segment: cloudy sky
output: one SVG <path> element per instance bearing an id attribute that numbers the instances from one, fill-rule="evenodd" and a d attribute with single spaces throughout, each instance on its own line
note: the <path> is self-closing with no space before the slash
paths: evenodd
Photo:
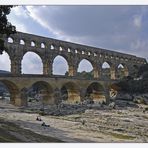
<path id="1" fill-rule="evenodd" d="M 138 56 L 148 58 L 147 46 L 148 48 L 148 6 L 18 6 L 13 8 L 10 15 L 8 17 L 10 22 L 15 25 L 18 31 L 39 35 L 52 38 L 84 44 L 97 47 L 101 47 L 107 49 L 132 54 Z M 42 65 L 38 56 L 31 53 L 29 53 L 24 56 L 22 64 L 23 64 L 23 73 L 29 73 L 30 71 L 34 73 L 42 73 Z M 59 57 L 55 59 L 53 69 L 56 74 L 64 73 L 67 69 L 66 62 L 63 58 Z M 3 54 L 3 56 L 0 56 L 0 69 L 9 69 L 8 59 L 6 54 Z M 84 70 L 89 71 L 93 68 L 89 64 L 87 65 L 85 60 L 79 67 L 79 72 Z M 62 64 L 63 69 L 60 69 Z M 27 60 L 31 58 L 33 60 Z"/>

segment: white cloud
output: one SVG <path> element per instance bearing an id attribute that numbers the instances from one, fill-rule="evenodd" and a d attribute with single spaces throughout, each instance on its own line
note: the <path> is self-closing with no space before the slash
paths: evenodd
<path id="1" fill-rule="evenodd" d="M 136 42 L 131 43 L 131 47 L 132 49 L 136 49 L 136 50 L 144 46 L 144 42 L 143 42 L 139 40 L 134 41 Z"/>
<path id="2" fill-rule="evenodd" d="M 48 10 L 48 9 L 50 9 L 45 6 L 41 7 L 31 6 L 26 6 L 27 12 L 28 10 L 28 15 L 43 27 L 49 30 L 49 32 L 51 32 L 57 36 L 58 35 L 62 34 L 62 32 L 60 31 L 54 30 L 50 25 L 48 22 L 48 16 L 46 16 L 49 14 L 47 10 Z M 47 11 L 47 15 L 46 12 L 46 10 Z M 52 7 L 51 9 L 53 9 Z"/>
<path id="3" fill-rule="evenodd" d="M 43 27 L 47 29 L 54 34 L 55 38 L 68 41 L 95 46 L 112 49 L 128 49 L 131 41 L 135 40 L 138 31 L 133 29 L 133 23 L 136 28 L 140 28 L 142 24 L 142 16 L 141 7 L 115 6 L 87 6 L 78 6 L 74 7 L 70 6 L 69 7 L 63 6 L 45 6 L 41 7 L 33 6 L 26 6 L 26 8 L 30 17 Z M 132 25 L 128 22 L 131 21 L 131 17 L 133 18 Z M 137 15 L 134 15 L 136 11 Z"/>
<path id="4" fill-rule="evenodd" d="M 24 24 L 19 23 L 15 22 L 17 23 L 12 23 L 16 26 L 17 26 L 16 30 L 22 32 L 24 32 L 29 33 L 29 32 Z"/>
<path id="5" fill-rule="evenodd" d="M 143 57 L 148 59 L 147 50 L 148 44 L 148 40 L 142 40 L 139 39 L 135 40 L 135 41 L 131 43 L 131 49 L 133 49 L 131 52 L 131 54 L 136 54 L 137 55 L 138 53 L 138 56 Z"/>
<path id="6" fill-rule="evenodd" d="M 28 18 L 29 16 L 26 9 L 23 8 L 23 6 L 16 6 L 12 8 L 11 13 L 13 13 L 17 16 L 23 17 L 24 18 Z"/>
<path id="7" fill-rule="evenodd" d="M 135 17 L 134 15 L 133 22 L 135 27 L 140 28 L 141 28 L 142 24 L 142 16 L 140 15 L 136 15 Z"/>
<path id="8" fill-rule="evenodd" d="M 5 52 L 4 51 L 2 55 L 0 55 L 0 70 L 3 70 L 10 71 L 10 60 L 8 54 Z"/>
<path id="9" fill-rule="evenodd" d="M 136 7 L 128 6 L 19 6 L 14 8 L 10 17 L 10 22 L 16 26 L 18 31 L 30 33 L 34 33 L 43 36 L 46 31 L 46 36 L 54 35 L 51 37 L 55 38 L 68 41 L 75 42 L 82 44 L 86 44 L 92 46 L 100 47 L 128 53 L 134 54 L 138 56 L 143 56 L 147 57 L 148 53 L 146 52 L 148 44 L 147 37 L 148 39 L 147 22 L 147 16 L 148 12 L 146 6 L 134 6 Z M 63 67 L 64 70 L 64 65 L 59 61 L 60 68 L 57 68 L 57 72 L 61 73 Z M 37 67 L 32 66 L 32 71 L 36 71 Z M 83 68 L 87 64 L 84 64 Z"/>
<path id="10" fill-rule="evenodd" d="M 9 15 L 8 17 L 9 23 L 10 21 L 12 25 L 16 26 L 16 30 L 19 31 L 25 32 L 29 32 L 27 28 L 27 25 L 25 24 L 18 18 L 16 17 L 18 16 L 22 18 L 25 18 L 26 14 L 25 12 L 21 12 L 24 10 L 20 7 L 14 7 L 13 9 L 15 10 L 12 10 L 12 14 L 15 14 L 13 15 Z M 21 15 L 22 14 L 24 15 Z"/>

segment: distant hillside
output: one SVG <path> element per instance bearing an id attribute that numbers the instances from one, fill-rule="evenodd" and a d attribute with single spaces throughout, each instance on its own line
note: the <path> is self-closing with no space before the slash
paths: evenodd
<path id="1" fill-rule="evenodd" d="M 1 70 L 0 69 L 0 74 L 4 74 L 11 73 L 9 71 Z"/>

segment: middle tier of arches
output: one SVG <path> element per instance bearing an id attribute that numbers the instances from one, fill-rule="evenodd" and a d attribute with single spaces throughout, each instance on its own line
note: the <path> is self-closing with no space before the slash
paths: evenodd
<path id="1" fill-rule="evenodd" d="M 7 53 L 10 59 L 11 67 L 11 73 L 18 74 L 33 74 L 54 75 L 63 75 L 72 77 L 75 76 L 79 76 L 79 73 L 91 73 L 91 78 L 104 78 L 113 79 L 120 78 L 126 76 L 128 76 L 129 72 L 129 69 L 125 63 L 113 63 L 104 59 L 104 60 L 97 59 L 95 60 L 90 59 L 86 57 L 77 57 L 66 55 L 67 54 L 57 53 L 44 55 L 39 53 L 40 52 L 29 51 L 25 51 L 25 52 L 18 56 L 10 56 L 9 52 Z"/>

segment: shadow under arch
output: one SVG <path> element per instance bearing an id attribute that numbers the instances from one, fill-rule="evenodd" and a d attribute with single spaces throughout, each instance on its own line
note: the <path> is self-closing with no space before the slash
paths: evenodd
<path id="1" fill-rule="evenodd" d="M 3 85 L 4 83 L 4 85 L 10 94 L 10 104 L 16 105 L 16 99 L 21 96 L 18 96 L 19 92 L 19 90 L 17 86 L 12 82 L 7 80 L 0 80 L 0 83 L 1 81 Z M 21 99 L 20 97 L 19 99 Z"/>
<path id="2" fill-rule="evenodd" d="M 93 82 L 87 87 L 86 92 L 85 96 L 87 100 L 88 99 L 92 100 L 96 102 L 106 102 L 105 93 L 105 89 L 102 84 L 101 84 L 97 82 Z"/>
<path id="3" fill-rule="evenodd" d="M 73 103 L 80 102 L 80 91 L 79 87 L 76 83 L 72 82 L 68 82 L 64 84 L 63 85 L 61 88 L 61 99 L 67 102 Z"/>
<path id="4" fill-rule="evenodd" d="M 53 93 L 53 89 L 52 86 L 48 83 L 44 81 L 38 81 L 34 83 L 33 83 L 29 89 L 28 90 L 28 103 L 30 106 L 35 104 L 39 105 L 40 102 L 42 106 L 52 104 L 54 103 Z M 31 102 L 36 102 L 34 103 Z M 32 103 L 29 103 L 30 102 Z"/>

